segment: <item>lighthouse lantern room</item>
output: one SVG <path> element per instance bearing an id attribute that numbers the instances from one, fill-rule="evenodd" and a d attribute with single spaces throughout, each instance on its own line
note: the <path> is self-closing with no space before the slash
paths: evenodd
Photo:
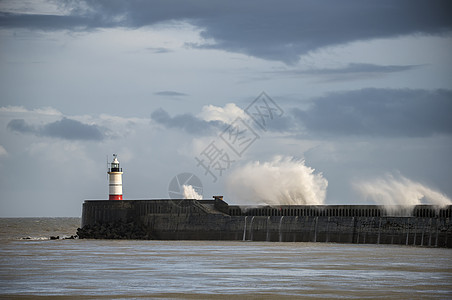
<path id="1" fill-rule="evenodd" d="M 111 167 L 108 169 L 109 179 L 109 200 L 123 200 L 122 189 L 122 173 L 123 175 L 122 169 L 117 158 L 117 154 L 113 154 L 114 159 L 111 163 Z"/>

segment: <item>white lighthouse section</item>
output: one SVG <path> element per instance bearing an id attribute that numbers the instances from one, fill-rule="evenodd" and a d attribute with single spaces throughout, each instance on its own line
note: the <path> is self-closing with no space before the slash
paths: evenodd
<path id="1" fill-rule="evenodd" d="M 122 189 L 122 168 L 119 167 L 119 162 L 116 154 L 113 154 L 114 159 L 111 164 L 111 167 L 108 172 L 109 176 L 109 200 L 123 200 Z"/>

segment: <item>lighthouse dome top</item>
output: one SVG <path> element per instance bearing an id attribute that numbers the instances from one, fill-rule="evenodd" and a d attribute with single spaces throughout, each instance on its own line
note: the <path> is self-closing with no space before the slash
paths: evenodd
<path id="1" fill-rule="evenodd" d="M 111 167 L 109 171 L 110 172 L 122 172 L 122 170 L 119 166 L 120 164 L 117 158 L 117 154 L 113 154 L 114 159 L 113 160 L 111 163 Z"/>

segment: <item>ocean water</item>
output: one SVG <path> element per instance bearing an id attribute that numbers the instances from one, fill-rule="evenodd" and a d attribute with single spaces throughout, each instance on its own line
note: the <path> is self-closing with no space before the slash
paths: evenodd
<path id="1" fill-rule="evenodd" d="M 445 249 L 383 245 L 364 245 L 348 244 L 202 241 L 146 241 L 124 240 L 48 240 L 49 236 L 69 236 L 74 234 L 80 223 L 78 218 L 23 218 L 17 219 L 0 219 L 0 298 L 83 298 L 124 299 L 133 298 L 182 299 L 243 299 L 288 299 L 295 298 L 320 299 L 343 298 L 452 299 L 452 249 Z"/>

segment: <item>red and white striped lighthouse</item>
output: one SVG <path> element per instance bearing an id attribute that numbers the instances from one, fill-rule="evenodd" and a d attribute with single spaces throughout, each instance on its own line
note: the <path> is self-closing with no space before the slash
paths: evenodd
<path id="1" fill-rule="evenodd" d="M 109 200 L 123 200 L 122 189 L 122 168 L 119 167 L 119 162 L 117 158 L 117 154 L 113 154 L 114 159 L 111 163 L 111 169 L 110 167 L 108 171 L 109 177 Z"/>

